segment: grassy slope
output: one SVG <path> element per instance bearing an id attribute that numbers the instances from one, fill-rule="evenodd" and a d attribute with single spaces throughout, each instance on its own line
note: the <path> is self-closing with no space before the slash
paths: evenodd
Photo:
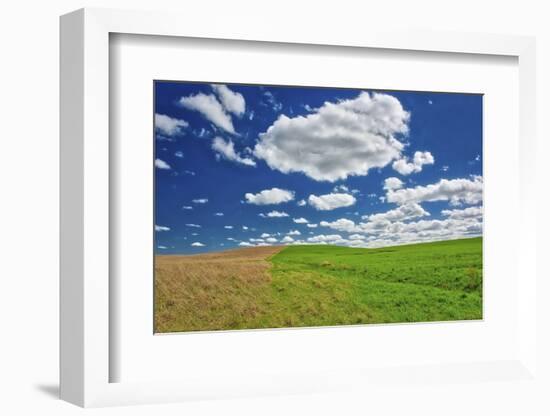
<path id="1" fill-rule="evenodd" d="M 478 319 L 482 317 L 482 238 L 467 239 L 366 250 L 331 246 L 290 246 L 273 257 L 273 295 L 277 300 L 277 316 L 283 317 L 287 325 L 300 326 L 346 324 Z M 273 319 L 265 317 L 267 326 Z"/>
<path id="2" fill-rule="evenodd" d="M 268 253 L 273 266 L 269 272 L 263 265 L 264 257 L 252 259 L 251 252 L 257 257 L 259 252 L 240 251 L 237 258 L 224 255 L 184 256 L 166 256 L 158 262 L 156 282 L 155 320 L 159 332 L 198 330 L 282 327 L 475 319 L 481 318 L 482 238 L 469 239 L 372 249 L 359 249 L 331 246 L 291 246 Z"/>

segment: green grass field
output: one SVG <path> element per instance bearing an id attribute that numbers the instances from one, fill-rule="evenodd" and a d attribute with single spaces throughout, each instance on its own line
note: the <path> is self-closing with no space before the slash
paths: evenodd
<path id="1" fill-rule="evenodd" d="M 266 259 L 272 266 L 265 269 L 268 276 L 256 281 L 249 275 L 245 283 L 230 272 L 232 266 L 222 267 L 227 276 L 216 279 L 234 283 L 221 285 L 209 284 L 210 292 L 200 292 L 206 295 L 199 321 L 191 308 L 182 308 L 192 300 L 182 294 L 171 310 L 165 305 L 171 293 L 162 292 L 156 303 L 165 318 L 159 332 L 197 330 L 289 327 L 459 320 L 482 319 L 482 238 L 467 239 L 370 249 L 315 245 L 287 246 Z M 182 305 L 181 311 L 185 311 L 186 317 L 177 312 L 178 301 Z M 241 285 L 242 290 L 231 290 L 233 284 Z M 228 301 L 226 293 L 231 293 L 232 300 Z M 215 302 L 216 307 L 211 307 L 209 302 Z M 195 302 L 193 308 L 202 307 Z M 185 287 L 185 293 L 193 288 Z"/>
<path id="2" fill-rule="evenodd" d="M 296 246 L 288 247 L 273 257 L 273 296 L 277 299 L 278 313 L 288 317 L 288 324 L 295 326 L 403 322 L 480 319 L 482 315 L 482 238 L 475 238 L 442 242 L 407 245 L 376 249 L 359 249 L 331 246 Z"/>

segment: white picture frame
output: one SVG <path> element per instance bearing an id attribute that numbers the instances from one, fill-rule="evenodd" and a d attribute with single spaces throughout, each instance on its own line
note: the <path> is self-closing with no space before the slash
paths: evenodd
<path id="1" fill-rule="evenodd" d="M 503 55 L 517 58 L 519 63 L 520 207 L 518 253 L 518 267 L 523 273 L 517 296 L 519 339 L 518 356 L 498 365 L 488 362 L 458 365 L 450 364 L 418 370 L 421 378 L 432 377 L 434 373 L 444 372 L 449 380 L 455 378 L 475 383 L 480 381 L 469 376 L 471 368 L 487 369 L 492 368 L 520 381 L 537 376 L 536 347 L 536 286 L 537 276 L 535 252 L 536 210 L 532 179 L 535 167 L 535 40 L 529 37 L 477 34 L 379 31 L 370 29 L 357 33 L 328 33 L 314 30 L 302 31 L 290 28 L 281 32 L 278 27 L 265 24 L 242 29 L 243 34 L 234 32 L 230 24 L 207 27 L 188 19 L 183 26 L 182 17 L 171 13 L 123 11 L 102 9 L 83 9 L 61 17 L 61 340 L 61 398 L 83 407 L 180 401 L 201 398 L 236 397 L 268 394 L 320 392 L 338 390 L 350 384 L 373 383 L 396 376 L 395 370 L 381 369 L 376 372 L 348 374 L 344 369 L 323 380 L 311 375 L 284 374 L 273 380 L 255 380 L 235 385 L 230 374 L 221 374 L 215 381 L 211 379 L 138 383 L 110 382 L 109 365 L 115 359 L 109 347 L 110 269 L 109 251 L 110 225 L 109 190 L 110 186 L 109 129 L 109 36 L 113 33 L 248 41 L 277 42 L 285 44 L 328 45 L 339 47 L 375 48 L 464 54 Z"/>

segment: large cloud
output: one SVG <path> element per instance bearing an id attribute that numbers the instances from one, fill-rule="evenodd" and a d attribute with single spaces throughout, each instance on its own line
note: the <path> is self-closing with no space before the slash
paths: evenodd
<path id="1" fill-rule="evenodd" d="M 184 128 L 188 126 L 187 122 L 183 120 L 170 117 L 166 115 L 157 113 L 154 118 L 155 122 L 155 129 L 160 133 L 165 136 L 171 137 L 180 134 Z"/>
<path id="2" fill-rule="evenodd" d="M 221 102 L 223 106 L 227 111 L 236 115 L 240 117 L 244 114 L 245 110 L 245 100 L 242 94 L 235 92 L 230 89 L 225 85 L 221 84 L 212 84 L 211 86 L 214 91 L 217 95 Z"/>
<path id="3" fill-rule="evenodd" d="M 256 194 L 250 193 L 246 193 L 245 196 L 246 202 L 251 204 L 260 205 L 278 204 L 288 202 L 294 199 L 294 192 L 274 187 L 275 188 L 264 190 Z"/>
<path id="4" fill-rule="evenodd" d="M 396 161 L 392 164 L 393 169 L 399 173 L 403 175 L 408 175 L 412 173 L 417 173 L 423 170 L 422 169 L 423 165 L 434 164 L 434 158 L 430 152 L 422 152 L 416 151 L 413 158 L 412 162 L 409 162 L 407 157 L 404 157 Z"/>
<path id="5" fill-rule="evenodd" d="M 451 180 L 443 179 L 436 183 L 425 186 L 417 186 L 413 188 L 400 189 L 396 190 L 388 190 L 386 196 L 387 201 L 392 203 L 403 204 L 412 202 L 433 201 L 450 201 L 451 205 L 456 205 L 464 203 L 472 205 L 482 202 L 483 178 L 479 176 L 474 176 L 470 179 L 455 179 Z"/>
<path id="6" fill-rule="evenodd" d="M 234 146 L 233 142 L 230 140 L 226 141 L 219 137 L 215 137 L 212 144 L 212 148 L 216 153 L 217 158 L 223 158 L 230 161 L 249 166 L 256 166 L 256 162 L 249 158 L 243 157 L 236 152 Z"/>
<path id="7" fill-rule="evenodd" d="M 221 103 L 217 100 L 215 96 L 211 94 L 198 93 L 198 94 L 180 98 L 179 102 L 183 107 L 200 112 L 204 117 L 220 128 L 232 134 L 236 134 L 230 115 L 225 111 Z"/>
<path id="8" fill-rule="evenodd" d="M 316 209 L 319 210 L 332 210 L 337 208 L 346 207 L 350 206 L 355 204 L 356 200 L 354 196 L 344 193 L 332 193 L 318 196 L 314 195 L 310 195 L 308 199 L 308 203 Z"/>
<path id="9" fill-rule="evenodd" d="M 395 135 L 408 133 L 409 114 L 395 97 L 385 94 L 361 92 L 358 97 L 333 103 L 327 102 L 313 113 L 292 118 L 282 115 L 264 133 L 260 134 L 259 140 L 254 149 L 255 156 L 265 160 L 270 167 L 284 173 L 301 172 L 315 180 L 332 182 L 355 175 L 366 175 L 370 169 L 384 167 L 394 160 L 400 158 L 403 145 Z"/>

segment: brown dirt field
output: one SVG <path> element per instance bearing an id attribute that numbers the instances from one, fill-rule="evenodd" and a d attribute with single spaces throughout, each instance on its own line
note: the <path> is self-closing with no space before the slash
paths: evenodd
<path id="1" fill-rule="evenodd" d="M 269 303 L 269 286 L 271 279 L 269 272 L 271 265 L 267 260 L 285 247 L 279 246 L 247 248 L 195 255 L 161 255 L 155 257 L 155 333 L 206 330 L 249 328 L 255 325 L 251 322 L 261 314 Z"/>

